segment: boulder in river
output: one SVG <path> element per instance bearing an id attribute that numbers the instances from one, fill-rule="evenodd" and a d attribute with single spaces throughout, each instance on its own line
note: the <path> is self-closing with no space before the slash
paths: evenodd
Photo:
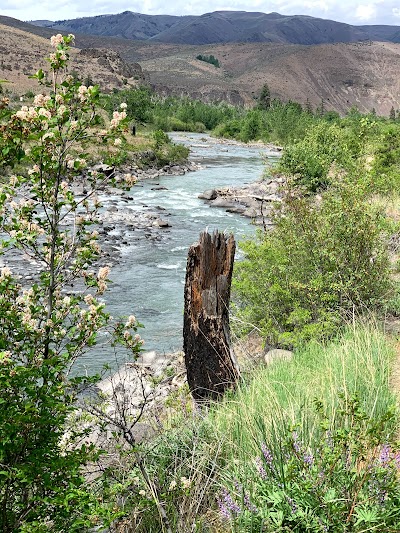
<path id="1" fill-rule="evenodd" d="M 216 190 L 214 189 L 210 189 L 205 191 L 199 195 L 198 196 L 199 199 L 210 200 L 214 200 L 216 199 L 218 195 Z"/>

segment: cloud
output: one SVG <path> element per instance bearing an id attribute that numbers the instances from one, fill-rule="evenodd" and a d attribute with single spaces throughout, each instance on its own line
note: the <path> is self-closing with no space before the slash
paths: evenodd
<path id="1" fill-rule="evenodd" d="M 368 21 L 375 18 L 376 14 L 376 6 L 373 4 L 369 4 L 365 5 L 359 5 L 356 10 L 355 15 L 357 19 L 360 19 L 360 21 Z"/>
<path id="2" fill-rule="evenodd" d="M 56 20 L 104 14 L 119 13 L 128 10 L 135 12 L 151 14 L 198 15 L 222 9 L 229 10 L 258 11 L 267 13 L 276 12 L 286 15 L 301 14 L 355 24 L 387 24 L 398 25 L 400 16 L 399 0 L 344 0 L 268 0 L 216 0 L 176 0 L 172 3 L 167 3 L 163 0 L 92 0 L 87 0 L 83 2 L 76 0 L 60 0 L 56 3 L 49 0 L 1 0 L 1 14 L 10 16 L 24 20 L 32 20 L 43 19 Z"/>

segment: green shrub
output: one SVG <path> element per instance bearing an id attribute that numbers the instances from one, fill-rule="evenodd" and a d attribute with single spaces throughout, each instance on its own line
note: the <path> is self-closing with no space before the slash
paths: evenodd
<path id="1" fill-rule="evenodd" d="M 218 59 L 213 56 L 215 55 L 202 55 L 200 54 L 196 56 L 196 59 L 209 63 L 213 65 L 218 68 L 220 67 L 220 64 Z"/>
<path id="2" fill-rule="evenodd" d="M 331 183 L 329 172 L 334 164 L 340 169 L 353 170 L 359 154 L 358 146 L 351 142 L 351 131 L 342 128 L 337 124 L 322 121 L 310 128 L 304 139 L 288 146 L 285 150 L 280 163 L 280 169 L 285 173 L 295 176 L 298 183 L 304 186 L 312 192 L 325 188 Z"/>
<path id="3" fill-rule="evenodd" d="M 382 308 L 390 294 L 389 263 L 383 235 L 385 219 L 378 209 L 364 200 L 360 191 L 349 183 L 342 183 L 323 194 L 321 201 L 305 197 L 288 195 L 274 216 L 275 227 L 269 232 L 260 235 L 258 241 L 249 241 L 243 244 L 245 260 L 236 265 L 233 285 L 236 308 L 242 332 L 257 327 L 268 345 L 293 346 L 313 338 L 321 338 L 332 335 L 343 321 L 346 313 L 361 313 Z"/>

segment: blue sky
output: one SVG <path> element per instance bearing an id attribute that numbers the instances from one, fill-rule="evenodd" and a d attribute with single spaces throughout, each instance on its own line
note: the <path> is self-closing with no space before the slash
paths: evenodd
<path id="1" fill-rule="evenodd" d="M 25 0 L 0 0 L 0 14 L 24 20 L 46 19 L 51 20 L 57 20 L 104 14 L 119 13 L 126 10 L 140 13 L 182 15 L 193 14 L 197 15 L 218 10 L 236 10 L 268 12 L 278 12 L 285 15 L 302 14 L 345 22 L 352 24 L 381 24 L 400 25 L 400 0 L 273 0 L 269 1 L 257 0 L 175 0 L 169 4 L 162 0 L 87 0 L 83 2 L 79 0 Z"/>

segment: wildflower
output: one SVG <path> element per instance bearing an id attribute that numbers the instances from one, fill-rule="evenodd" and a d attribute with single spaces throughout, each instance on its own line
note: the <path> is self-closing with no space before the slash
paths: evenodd
<path id="1" fill-rule="evenodd" d="M 261 458 L 257 457 L 256 460 L 256 466 L 259 474 L 262 479 L 266 479 L 267 477 L 267 473 L 264 468 Z"/>
<path id="2" fill-rule="evenodd" d="M 231 515 L 229 510 L 225 504 L 221 499 L 217 498 L 217 503 L 221 514 L 223 518 L 229 520 L 231 519 Z"/>
<path id="3" fill-rule="evenodd" d="M 55 138 L 53 137 L 55 136 L 54 132 L 49 131 L 44 134 L 42 139 L 44 140 L 49 139 Z"/>
<path id="4" fill-rule="evenodd" d="M 57 34 L 57 35 L 51 37 L 50 40 L 51 46 L 56 47 L 64 42 L 63 36 L 61 34 Z"/>
<path id="5" fill-rule="evenodd" d="M 38 114 L 41 119 L 42 120 L 46 119 L 50 119 L 51 118 L 51 114 L 50 111 L 42 107 L 41 107 L 38 112 Z"/>
<path id="6" fill-rule="evenodd" d="M 391 450 L 389 445 L 385 444 L 382 448 L 380 454 L 379 460 L 382 465 L 387 465 L 387 464 L 390 460 L 390 450 Z"/>
<path id="7" fill-rule="evenodd" d="M 258 513 L 258 510 L 256 506 L 251 502 L 249 494 L 245 492 L 244 495 L 244 503 L 246 507 L 250 512 L 254 513 Z"/>
<path id="8" fill-rule="evenodd" d="M 183 490 L 187 489 L 191 486 L 191 482 L 188 478 L 184 477 L 181 477 L 180 479 L 182 487 Z"/>
<path id="9" fill-rule="evenodd" d="M 314 463 L 314 459 L 312 453 L 305 453 L 303 459 L 305 464 L 309 466 L 310 468 Z"/>
<path id="10" fill-rule="evenodd" d="M 267 447 L 265 443 L 262 443 L 261 446 L 262 453 L 266 463 L 272 470 L 273 467 L 273 457 L 271 452 Z"/>
<path id="11" fill-rule="evenodd" d="M 46 96 L 42 94 L 39 94 L 35 96 L 33 102 L 34 106 L 40 107 L 44 107 L 48 102 L 50 98 L 49 96 Z"/>
<path id="12" fill-rule="evenodd" d="M 139 491 L 139 494 L 142 496 L 146 496 L 146 494 L 145 489 L 144 491 L 143 489 Z"/>
<path id="13" fill-rule="evenodd" d="M 125 325 L 125 328 L 129 328 L 135 325 L 136 323 L 136 317 L 134 315 L 130 315 Z"/>
<path id="14" fill-rule="evenodd" d="M 60 116 L 64 115 L 67 111 L 67 109 L 65 105 L 61 105 L 58 107 L 57 114 Z"/>
<path id="15" fill-rule="evenodd" d="M 110 268 L 107 266 L 105 266 L 100 268 L 97 276 L 98 280 L 106 280 L 110 272 Z"/>
<path id="16" fill-rule="evenodd" d="M 120 108 L 124 110 L 127 109 L 127 103 L 123 102 L 120 104 Z"/>
<path id="17" fill-rule="evenodd" d="M 1 365 L 5 365 L 9 363 L 11 359 L 11 355 L 12 355 L 10 351 L 4 351 L 0 352 L 0 363 Z"/>
<path id="18" fill-rule="evenodd" d="M 122 144 L 122 140 L 120 138 L 116 138 L 114 141 L 114 146 L 121 146 Z"/>
<path id="19" fill-rule="evenodd" d="M 169 489 L 167 490 L 171 491 L 174 490 L 177 486 L 177 482 L 174 480 L 172 481 L 171 482 L 169 486 Z"/>
<path id="20" fill-rule="evenodd" d="M 36 163 L 32 168 L 28 170 L 28 174 L 30 175 L 37 174 L 40 172 L 40 169 L 38 165 Z"/>
<path id="21" fill-rule="evenodd" d="M 293 447 L 296 453 L 300 453 L 301 451 L 300 445 L 299 443 L 299 439 L 298 435 L 296 431 L 293 431 L 292 435 L 293 441 Z"/>
<path id="22" fill-rule="evenodd" d="M 237 515 L 240 514 L 241 510 L 240 506 L 233 500 L 230 494 L 227 489 L 224 489 L 222 496 L 223 497 L 223 501 L 225 505 L 230 512 Z"/>
<path id="23" fill-rule="evenodd" d="M 286 496 L 287 501 L 291 508 L 292 515 L 293 513 L 294 515 L 297 511 L 297 507 L 293 499 L 288 496 Z"/>
<path id="24" fill-rule="evenodd" d="M 94 299 L 94 298 L 91 294 L 87 294 L 84 298 L 84 300 L 87 305 L 91 305 L 93 303 Z"/>

